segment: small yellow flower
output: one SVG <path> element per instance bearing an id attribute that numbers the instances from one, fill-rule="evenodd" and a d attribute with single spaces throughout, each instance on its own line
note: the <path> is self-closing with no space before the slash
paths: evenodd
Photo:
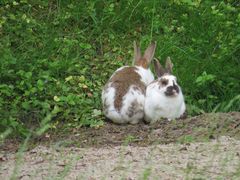
<path id="1" fill-rule="evenodd" d="M 14 1 L 13 2 L 14 7 L 15 6 L 19 4 L 18 2 Z"/>
<path id="2" fill-rule="evenodd" d="M 82 87 L 83 89 L 87 89 L 88 87 L 88 86 L 84 84 Z"/>
<path id="3" fill-rule="evenodd" d="M 54 98 L 54 101 L 59 102 L 60 100 L 61 99 L 57 96 L 54 96 L 53 100 Z"/>
<path id="4" fill-rule="evenodd" d="M 72 78 L 73 80 L 73 76 L 67 76 L 69 77 L 65 78 L 66 83 L 67 82 L 71 80 Z"/>

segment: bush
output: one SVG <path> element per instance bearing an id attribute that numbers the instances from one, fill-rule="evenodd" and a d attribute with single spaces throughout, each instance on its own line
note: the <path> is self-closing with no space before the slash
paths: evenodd
<path id="1" fill-rule="evenodd" d="M 17 134 L 25 136 L 35 128 L 43 127 L 43 132 L 50 128 L 55 128 L 60 122 L 72 127 L 88 126 L 97 126 L 102 125 L 104 118 L 101 112 L 101 88 L 111 74 L 119 67 L 126 64 L 131 64 L 133 39 L 141 42 L 142 46 L 146 46 L 152 39 L 158 42 L 156 57 L 163 59 L 170 55 L 174 63 L 174 72 L 177 76 L 184 92 L 188 106 L 188 110 L 191 115 L 207 112 L 240 110 L 239 84 L 239 64 L 240 24 L 239 5 L 238 1 L 202 1 L 198 0 L 144 1 L 78 1 L 61 1 L 5 0 L 0 3 L 0 55 L 1 59 L 0 94 L 0 130 L 3 132 L 10 129 Z"/>

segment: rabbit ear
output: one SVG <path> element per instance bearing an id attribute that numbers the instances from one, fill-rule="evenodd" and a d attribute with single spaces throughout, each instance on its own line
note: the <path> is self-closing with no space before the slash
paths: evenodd
<path id="1" fill-rule="evenodd" d="M 134 47 L 134 63 L 133 64 L 140 60 L 141 58 L 141 53 L 140 48 L 137 44 L 135 40 L 133 43 Z"/>
<path id="2" fill-rule="evenodd" d="M 159 62 L 158 59 L 154 58 L 154 65 L 155 71 L 158 77 L 161 77 L 165 72 L 165 70 Z"/>
<path id="3" fill-rule="evenodd" d="M 171 61 L 170 57 L 167 57 L 165 66 L 167 71 L 167 72 L 171 74 L 172 73 L 173 63 Z"/>
<path id="4" fill-rule="evenodd" d="M 154 42 L 152 42 L 145 51 L 143 58 L 147 61 L 147 62 L 149 65 L 154 56 L 156 45 L 156 41 Z"/>

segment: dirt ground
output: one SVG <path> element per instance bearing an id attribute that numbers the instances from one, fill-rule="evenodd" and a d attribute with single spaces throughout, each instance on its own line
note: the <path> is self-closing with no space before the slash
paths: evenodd
<path id="1" fill-rule="evenodd" d="M 12 178 L 21 179 L 160 179 L 184 179 L 189 178 L 206 179 L 213 178 L 236 179 L 240 178 L 240 112 L 234 112 L 230 113 L 226 113 L 206 114 L 181 120 L 169 122 L 165 120 L 153 125 L 141 123 L 137 125 L 123 125 L 121 126 L 106 122 L 104 126 L 97 129 L 89 128 L 80 128 L 64 134 L 50 134 L 40 138 L 37 144 L 28 146 L 27 150 L 23 152 L 16 151 L 16 143 L 9 141 L 0 146 L 0 179 L 8 179 Z"/>
<path id="2" fill-rule="evenodd" d="M 162 120 L 161 122 L 152 125 L 141 123 L 134 125 L 118 125 L 111 123 L 107 122 L 101 127 L 97 129 L 84 127 L 79 129 L 72 130 L 63 134 L 53 134 L 46 137 L 42 137 L 39 141 L 48 144 L 49 142 L 56 143 L 60 143 L 64 146 L 72 146 L 84 148 L 85 147 L 113 147 L 119 145 L 123 145 L 127 144 L 133 146 L 147 146 L 157 144 L 165 144 L 178 142 L 181 143 L 194 142 L 198 142 L 208 141 L 212 139 L 215 139 L 221 136 L 229 136 L 240 140 L 240 112 L 232 112 L 230 113 L 220 113 L 204 114 L 199 116 L 173 121 Z"/>

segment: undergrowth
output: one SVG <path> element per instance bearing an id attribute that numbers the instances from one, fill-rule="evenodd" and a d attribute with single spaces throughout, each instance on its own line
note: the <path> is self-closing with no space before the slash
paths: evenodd
<path id="1" fill-rule="evenodd" d="M 185 95 L 189 114 L 194 115 L 206 112 L 224 112 L 240 110 L 239 80 L 240 38 L 240 5 L 238 1 L 231 0 L 225 1 L 212 1 L 190 0 L 138 1 L 128 0 L 116 1 L 112 0 L 106 1 L 93 0 L 89 1 L 64 1 L 58 0 L 54 1 L 24 0 L 1 0 L 0 5 L 0 127 L 2 139 L 13 133 L 26 138 L 30 131 L 40 135 L 50 129 L 56 129 L 61 122 L 69 127 L 93 126 L 102 126 L 104 118 L 101 111 L 101 88 L 113 72 L 119 67 L 126 64 L 131 64 L 133 52 L 132 42 L 137 39 L 144 48 L 153 40 L 157 41 L 156 56 L 163 60 L 169 55 L 174 63 L 174 73 L 177 77 Z"/>

